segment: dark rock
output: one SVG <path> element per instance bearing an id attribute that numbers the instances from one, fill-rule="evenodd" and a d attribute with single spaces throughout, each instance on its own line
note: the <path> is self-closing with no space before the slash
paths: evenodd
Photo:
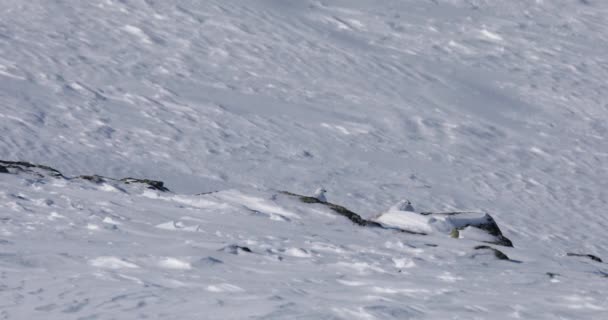
<path id="1" fill-rule="evenodd" d="M 388 228 L 377 222 L 364 219 L 358 214 L 342 206 L 328 202 L 321 201 L 315 197 L 305 196 L 285 191 L 280 193 L 299 198 L 301 202 L 309 204 L 320 204 L 326 206 L 339 215 L 344 216 L 352 222 L 360 226 L 365 227 L 369 227 L 386 229 L 395 230 L 401 232 L 412 234 L 422 235 L 426 235 L 425 233 L 415 232 L 407 230 L 395 228 Z"/>
<path id="2" fill-rule="evenodd" d="M 0 173 L 26 173 L 35 175 L 40 178 L 47 177 L 62 178 L 66 178 L 61 172 L 49 166 L 33 164 L 28 162 L 20 161 L 8 161 L 0 160 Z M 166 187 L 162 181 L 146 179 L 140 179 L 128 177 L 118 180 L 97 175 L 81 175 L 72 179 L 81 179 L 97 183 L 104 183 L 110 181 L 119 181 L 128 184 L 138 183 L 146 185 L 150 189 L 166 192 L 171 191 Z"/>
<path id="3" fill-rule="evenodd" d="M 149 190 L 150 189 L 156 190 L 160 191 L 165 192 L 171 191 L 169 189 L 164 186 L 164 182 L 155 180 L 145 179 L 140 179 L 128 177 L 126 178 L 120 179 L 120 181 L 126 184 L 138 183 L 147 185 Z"/>
<path id="4" fill-rule="evenodd" d="M 504 236 L 501 231 L 494 219 L 488 214 L 485 215 L 487 222 L 473 226 L 486 231 L 493 236 L 497 237 L 497 240 L 491 243 L 504 246 L 513 247 L 512 241 Z"/>
<path id="5" fill-rule="evenodd" d="M 106 182 L 107 178 L 97 175 L 83 175 L 76 177 L 79 179 L 81 179 L 93 182 L 98 184 Z"/>
<path id="6" fill-rule="evenodd" d="M 493 252 L 495 257 L 500 260 L 510 260 L 508 256 L 499 250 L 485 245 L 479 245 L 481 246 L 477 246 L 473 249 L 478 250 L 489 250 Z M 475 256 L 476 255 L 472 256 L 475 257 Z"/>
<path id="7" fill-rule="evenodd" d="M 511 240 L 504 236 L 493 217 L 486 213 L 472 212 L 445 212 L 441 213 L 423 212 L 422 215 L 432 216 L 435 215 L 442 215 L 453 216 L 456 220 L 466 215 L 477 214 L 484 215 L 479 219 L 472 219 L 475 222 L 467 222 L 463 223 L 457 227 L 457 231 L 462 230 L 470 226 L 475 227 L 481 229 L 485 231 L 496 238 L 494 241 L 487 241 L 487 243 L 510 247 L 513 247 L 513 244 Z M 472 220 L 466 217 L 465 217 L 461 220 L 463 221 Z"/>
<path id="8" fill-rule="evenodd" d="M 104 229 L 112 231 L 116 231 L 120 229 L 119 228 L 116 224 L 112 224 L 110 225 L 106 225 L 105 224 Z"/>
<path id="9" fill-rule="evenodd" d="M 361 226 L 371 226 L 378 227 L 379 225 L 377 223 L 365 220 L 359 215 L 342 206 L 337 205 L 330 203 L 323 203 L 327 206 L 332 210 L 340 215 L 345 217 L 352 221 L 354 223 Z"/>
<path id="10" fill-rule="evenodd" d="M 48 176 L 58 178 L 64 178 L 64 176 L 57 170 L 48 166 L 42 165 L 33 164 L 28 162 L 20 161 L 8 161 L 0 160 L 0 173 L 12 173 L 7 169 L 15 169 L 16 173 L 22 172 L 37 175 L 35 176 L 41 177 Z"/>
<path id="11" fill-rule="evenodd" d="M 249 248 L 244 246 L 234 245 L 229 245 L 217 251 L 220 251 L 228 253 L 237 255 L 241 253 L 242 252 L 249 253 L 253 253 L 253 251 Z"/>
<path id="12" fill-rule="evenodd" d="M 197 196 L 206 195 L 213 194 L 219 192 L 219 190 L 215 190 L 217 191 L 211 191 L 194 194 Z"/>
<path id="13" fill-rule="evenodd" d="M 546 272 L 547 277 L 548 276 L 552 279 L 560 275 L 560 274 L 555 273 L 551 272 Z"/>
<path id="14" fill-rule="evenodd" d="M 567 256 L 584 257 L 588 258 L 594 261 L 601 263 L 604 262 L 600 258 L 594 255 L 588 254 L 569 253 L 568 253 L 567 252 Z"/>
<path id="15" fill-rule="evenodd" d="M 287 193 L 286 191 L 286 194 L 299 197 L 301 202 L 306 203 L 325 203 L 314 197 L 304 196 L 299 195 L 291 193 Z"/>

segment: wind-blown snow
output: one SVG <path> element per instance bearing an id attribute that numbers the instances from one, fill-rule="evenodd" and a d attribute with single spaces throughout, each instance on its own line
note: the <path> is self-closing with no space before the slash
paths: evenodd
<path id="1" fill-rule="evenodd" d="M 603 319 L 606 314 L 606 266 L 582 257 L 566 257 L 567 251 L 607 257 L 608 159 L 608 44 L 608 1 L 333 0 L 319 1 L 260 0 L 158 1 L 143 0 L 63 1 L 0 1 L 0 160 L 21 160 L 53 166 L 69 176 L 96 174 L 114 177 L 132 176 L 163 180 L 174 193 L 140 192 L 118 185 L 0 174 L 0 318 L 16 319 L 119 318 L 365 318 L 526 318 Z M 470 210 L 490 213 L 516 247 L 503 250 L 515 262 L 495 260 L 489 250 L 473 250 L 482 236 L 474 229 L 460 230 L 459 239 L 412 236 L 391 231 L 360 228 L 322 207 L 286 199 L 269 189 L 310 194 L 320 185 L 327 189 L 327 199 L 371 218 L 405 197 L 420 211 Z M 239 249 L 231 244 L 251 248 L 252 254 Z"/>
<path id="2" fill-rule="evenodd" d="M 265 319 L 306 318 L 453 318 L 461 313 L 483 318 L 578 318 L 599 318 L 608 311 L 606 306 L 608 291 L 602 273 L 608 271 L 604 264 L 581 257 L 569 257 L 548 249 L 544 252 L 524 244 L 511 248 L 495 246 L 509 255 L 512 261 L 496 260 L 490 251 L 475 250 L 485 239 L 453 239 L 442 236 L 408 235 L 392 229 L 358 227 L 345 218 L 335 216 L 323 204 L 306 204 L 291 196 L 271 191 L 236 192 L 232 190 L 193 196 L 161 194 L 154 200 L 136 187 L 124 186 L 122 193 L 110 191 L 101 185 L 73 180 L 58 185 L 54 179 L 2 174 L 0 200 L 3 205 L 0 228 L 3 316 L 18 319 L 50 319 L 178 317 L 182 319 L 236 319 L 252 317 Z M 279 210 L 297 211 L 301 219 L 273 220 L 271 212 Z M 265 199 L 267 211 L 249 210 L 252 198 Z M 201 208 L 197 202 L 224 204 Z"/>

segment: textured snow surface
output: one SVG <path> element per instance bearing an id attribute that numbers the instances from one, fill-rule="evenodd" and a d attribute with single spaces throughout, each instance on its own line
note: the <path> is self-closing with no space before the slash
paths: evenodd
<path id="1" fill-rule="evenodd" d="M 304 204 L 294 197 L 277 192 L 254 190 L 243 192 L 232 190 L 189 196 L 147 190 L 133 186 L 119 186 L 121 191 L 108 190 L 107 186 L 85 181 L 2 174 L 0 182 L 0 250 L 2 317 L 10 319 L 127 319 L 176 317 L 182 319 L 291 319 L 300 318 L 321 319 L 494 318 L 599 319 L 608 312 L 608 290 L 605 264 L 581 257 L 568 257 L 554 247 L 541 248 L 522 244 L 513 248 L 494 246 L 507 254 L 513 261 L 497 260 L 489 250 L 474 250 L 482 242 L 436 235 L 410 235 L 389 229 L 359 227 L 320 204 Z"/>
<path id="2" fill-rule="evenodd" d="M 608 279 L 605 264 L 565 254 L 571 252 L 608 258 L 608 94 L 608 1 L 595 0 L 425 0 L 222 0 L 192 1 L 112 0 L 0 1 L 0 160 L 21 160 L 53 166 L 68 176 L 90 174 L 163 180 L 174 193 L 160 193 L 124 185 L 0 174 L 0 319 L 218 318 L 317 319 L 495 318 L 605 319 L 608 312 Z M 467 210 L 490 213 L 515 248 L 499 248 L 516 262 L 496 260 L 488 250 L 473 250 L 481 236 L 475 229 L 461 230 L 460 240 L 434 235 L 424 237 L 356 226 L 319 204 L 304 204 L 271 190 L 285 190 L 308 195 L 321 186 L 328 190 L 326 198 L 371 219 L 406 197 L 419 212 Z"/>

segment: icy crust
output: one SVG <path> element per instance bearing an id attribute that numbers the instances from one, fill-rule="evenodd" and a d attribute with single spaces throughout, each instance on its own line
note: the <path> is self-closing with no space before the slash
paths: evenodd
<path id="1" fill-rule="evenodd" d="M 512 241 L 505 237 L 502 233 L 495 220 L 488 213 L 469 212 L 430 213 L 430 212 L 419 213 L 410 211 L 404 211 L 394 207 L 388 211 L 377 216 L 374 220 L 385 226 L 389 226 L 412 231 L 430 234 L 443 234 L 452 236 L 454 238 L 463 238 L 512 247 Z"/>

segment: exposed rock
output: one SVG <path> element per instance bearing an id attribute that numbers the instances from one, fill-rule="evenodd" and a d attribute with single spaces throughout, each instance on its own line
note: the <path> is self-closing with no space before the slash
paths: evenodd
<path id="1" fill-rule="evenodd" d="M 219 190 L 215 190 L 213 191 L 203 192 L 195 194 L 197 196 L 207 195 L 217 193 L 219 192 Z"/>
<path id="2" fill-rule="evenodd" d="M 217 251 L 220 251 L 228 253 L 237 255 L 244 252 L 247 253 L 253 253 L 253 251 L 249 248 L 244 246 L 234 245 L 229 245 Z"/>
<path id="3" fill-rule="evenodd" d="M 132 177 L 124 178 L 119 180 L 98 175 L 82 175 L 75 178 L 81 179 L 93 182 L 98 184 L 105 183 L 111 181 L 121 182 L 125 184 L 144 184 L 149 189 L 165 192 L 171 191 L 164 186 L 164 182 L 155 180 L 131 178 Z"/>
<path id="4" fill-rule="evenodd" d="M 594 255 L 588 254 L 569 253 L 568 253 L 567 252 L 567 256 L 584 257 L 588 258 L 594 261 L 601 263 L 604 262 L 600 258 Z"/>
<path id="5" fill-rule="evenodd" d="M 25 173 L 34 175 L 39 178 L 48 177 L 70 179 L 81 179 L 97 183 L 104 183 L 110 181 L 119 181 L 126 184 L 130 184 L 137 183 L 146 185 L 150 189 L 166 192 L 171 191 L 165 187 L 163 182 L 155 180 L 131 178 L 132 177 L 124 178 L 119 180 L 97 175 L 83 175 L 72 178 L 67 178 L 59 171 L 51 167 L 43 165 L 34 164 L 22 161 L 8 161 L 0 160 L 0 173 L 11 174 Z"/>
<path id="6" fill-rule="evenodd" d="M 488 243 L 510 247 L 514 247 L 512 241 L 503 235 L 501 231 L 493 217 L 486 213 L 472 212 L 458 212 L 436 213 L 425 212 L 421 215 L 436 217 L 442 217 L 447 220 L 459 231 L 460 231 L 468 227 L 474 227 L 485 231 L 495 238 L 491 241 L 482 241 Z"/>
<path id="7" fill-rule="evenodd" d="M 35 175 L 39 177 L 49 176 L 59 178 L 65 177 L 57 170 L 48 166 L 42 165 L 33 164 L 28 162 L 20 161 L 6 161 L 0 160 L 0 173 L 27 173 Z"/>
<path id="8" fill-rule="evenodd" d="M 374 220 L 385 226 L 395 227 L 400 229 L 429 234 L 432 233 L 438 233 L 447 235 L 453 238 L 463 238 L 493 244 L 512 247 L 512 242 L 504 236 L 495 221 L 489 214 L 481 212 L 457 212 L 437 213 L 425 212 L 419 213 L 400 209 L 400 205 L 391 207 L 388 211 L 375 216 Z"/>
<path id="9" fill-rule="evenodd" d="M 145 179 L 140 179 L 128 177 L 126 178 L 120 179 L 120 181 L 126 184 L 138 183 L 147 185 L 149 190 L 150 189 L 156 190 L 160 191 L 165 192 L 171 191 L 169 189 L 164 186 L 164 182 L 155 180 Z"/>
<path id="10" fill-rule="evenodd" d="M 295 197 L 298 197 L 301 202 L 311 204 L 320 204 L 326 206 L 336 213 L 347 218 L 352 222 L 360 226 L 367 227 L 372 227 L 395 230 L 406 233 L 412 234 L 423 235 L 427 234 L 420 232 L 415 232 L 408 230 L 397 228 L 388 228 L 377 222 L 364 219 L 358 214 L 342 206 L 328 202 L 323 202 L 318 199 L 319 198 L 300 195 L 293 193 L 284 191 L 280 193 Z"/>
<path id="11" fill-rule="evenodd" d="M 108 178 L 102 176 L 96 175 L 82 175 L 75 178 L 87 180 L 98 184 L 103 183 L 105 183 Z"/>
<path id="12" fill-rule="evenodd" d="M 492 251 L 495 257 L 500 260 L 510 260 L 508 256 L 499 250 L 485 245 L 479 245 L 481 246 L 477 246 L 473 249 L 478 250 L 487 250 Z M 476 255 L 472 256 L 475 257 Z"/>

